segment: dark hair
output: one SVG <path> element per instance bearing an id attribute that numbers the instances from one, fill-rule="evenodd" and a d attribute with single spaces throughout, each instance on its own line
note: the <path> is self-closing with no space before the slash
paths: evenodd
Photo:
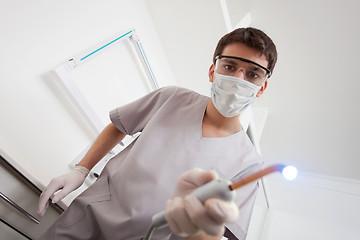
<path id="1" fill-rule="evenodd" d="M 243 43 L 249 47 L 259 50 L 265 56 L 268 63 L 267 67 L 272 73 L 275 66 L 277 59 L 277 52 L 276 47 L 272 40 L 262 31 L 255 28 L 249 27 L 247 28 L 240 28 L 236 29 L 222 37 L 219 41 L 214 53 L 213 60 L 215 64 L 215 57 L 222 54 L 223 51 L 226 46 L 232 43 L 236 43 L 238 42 Z"/>

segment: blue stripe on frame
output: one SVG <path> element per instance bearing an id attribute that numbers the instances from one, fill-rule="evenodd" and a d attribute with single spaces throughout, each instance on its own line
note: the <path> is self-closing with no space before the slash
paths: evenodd
<path id="1" fill-rule="evenodd" d="M 117 41 L 127 35 L 131 33 L 133 31 L 131 31 L 127 32 L 127 33 L 123 35 L 108 43 L 94 51 L 84 57 L 79 60 L 82 61 L 92 55 L 104 48 Z"/>

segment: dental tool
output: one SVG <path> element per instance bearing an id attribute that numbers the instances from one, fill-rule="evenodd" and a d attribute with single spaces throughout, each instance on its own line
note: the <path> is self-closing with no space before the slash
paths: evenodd
<path id="1" fill-rule="evenodd" d="M 196 189 L 190 194 L 195 196 L 203 203 L 210 198 L 218 198 L 227 201 L 232 201 L 235 197 L 235 190 L 247 184 L 274 172 L 281 172 L 284 177 L 289 180 L 293 180 L 297 175 L 297 171 L 295 167 L 281 164 L 276 164 L 278 165 L 273 165 L 245 177 L 233 183 L 227 180 L 223 179 L 217 179 L 210 182 Z M 165 217 L 165 210 L 156 214 L 152 218 L 152 222 L 146 233 L 145 237 L 141 240 L 150 240 L 151 236 L 156 229 L 160 229 L 167 226 L 168 224 Z"/>

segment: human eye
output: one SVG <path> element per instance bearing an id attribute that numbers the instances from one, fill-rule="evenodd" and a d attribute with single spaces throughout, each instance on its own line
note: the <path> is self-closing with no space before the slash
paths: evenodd
<path id="1" fill-rule="evenodd" d="M 236 61 L 235 63 L 233 60 L 225 59 L 221 59 L 219 63 L 219 69 L 220 73 L 227 75 L 231 75 L 235 73 L 237 69 Z"/>
<path id="2" fill-rule="evenodd" d="M 234 71 L 235 67 L 233 65 L 227 64 L 228 65 L 224 65 L 225 70 L 230 71 Z"/>
<path id="3" fill-rule="evenodd" d="M 253 82 L 260 81 L 264 79 L 265 79 L 265 72 L 261 69 L 256 66 L 257 67 L 253 66 L 249 68 L 247 68 L 246 74 L 247 80 Z"/>
<path id="4" fill-rule="evenodd" d="M 256 72 L 252 71 L 248 71 L 250 72 L 247 72 L 247 75 L 248 79 L 253 81 L 258 79 L 259 77 L 259 76 Z"/>
<path id="5" fill-rule="evenodd" d="M 223 64 L 219 70 L 219 74 L 220 73 L 227 75 L 233 75 L 236 71 L 236 67 L 234 65 L 230 64 Z"/>

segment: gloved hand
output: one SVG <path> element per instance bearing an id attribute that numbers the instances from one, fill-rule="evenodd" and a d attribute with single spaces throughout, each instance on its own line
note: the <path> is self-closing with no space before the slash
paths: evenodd
<path id="1" fill-rule="evenodd" d="M 40 217 L 44 215 L 48 206 L 48 201 L 52 196 L 52 203 L 56 203 L 65 197 L 71 192 L 75 190 L 81 186 L 85 180 L 85 179 L 89 172 L 87 168 L 79 166 L 76 166 L 71 172 L 55 178 L 51 180 L 49 184 L 42 193 L 39 200 L 38 205 L 38 209 L 37 213 Z"/>
<path id="2" fill-rule="evenodd" d="M 172 199 L 168 200 L 165 210 L 166 210 L 166 219 L 172 232 L 176 234 L 184 237 L 201 233 L 202 231 L 210 235 L 216 236 L 221 234 L 224 230 L 224 224 L 234 222 L 238 217 L 238 206 L 232 201 L 230 202 L 214 198 L 209 199 L 205 201 L 204 205 L 194 195 L 187 195 L 192 192 L 192 191 L 210 181 L 217 179 L 218 175 L 213 171 L 206 171 L 196 168 L 183 173 L 178 179 Z"/>

